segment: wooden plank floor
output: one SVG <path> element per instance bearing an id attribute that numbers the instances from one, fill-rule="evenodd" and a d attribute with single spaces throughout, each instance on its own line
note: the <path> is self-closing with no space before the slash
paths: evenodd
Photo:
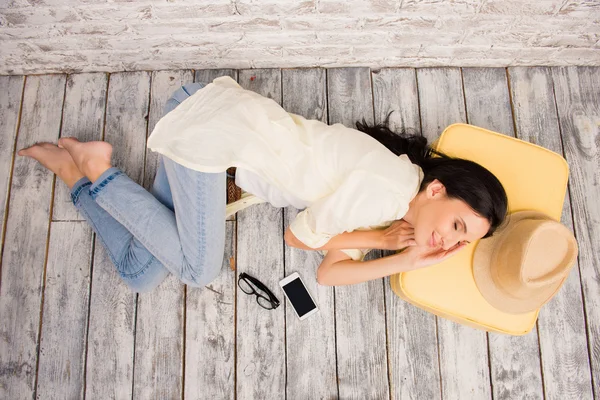
<path id="1" fill-rule="evenodd" d="M 512 68 L 342 69 L 172 71 L 0 77 L 0 212 L 1 224 L 0 327 L 0 399 L 9 399 L 409 399 L 600 399 L 600 80 L 600 67 L 516 67 Z M 391 290 L 388 278 L 348 287 L 330 288 L 316 285 L 315 274 L 321 259 L 318 253 L 288 248 L 282 235 L 298 211 L 292 208 L 277 209 L 265 204 L 253 206 L 227 221 L 225 259 L 220 277 L 204 289 L 187 288 L 170 276 L 154 293 L 132 294 L 119 279 L 99 240 L 71 204 L 66 186 L 36 162 L 15 155 L 16 150 L 40 141 L 56 142 L 60 136 L 75 136 L 83 140 L 106 140 L 114 145 L 114 162 L 140 184 L 149 189 L 156 169 L 156 156 L 145 149 L 145 141 L 162 114 L 163 105 L 173 91 L 185 83 L 206 81 L 228 74 L 246 88 L 271 98 L 289 111 L 326 122 L 351 125 L 358 119 L 380 122 L 393 110 L 392 127 L 411 129 L 433 140 L 452 122 L 466 122 L 535 143 L 564 155 L 572 170 L 561 221 L 574 231 L 580 246 L 579 260 L 559 294 L 541 311 L 536 329 L 522 337 L 489 334 L 438 318 L 400 300 Z M 300 272 L 322 311 L 301 323 L 285 303 L 275 311 L 262 310 L 252 298 L 237 290 L 236 277 L 242 271 L 256 276 L 283 297 L 277 282 L 292 271 Z M 230 269 L 230 257 L 235 258 L 237 270 Z M 382 256 L 376 250 L 369 257 Z"/>

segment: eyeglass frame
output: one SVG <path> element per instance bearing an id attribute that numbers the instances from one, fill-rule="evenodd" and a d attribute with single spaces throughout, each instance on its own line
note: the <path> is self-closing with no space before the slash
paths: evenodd
<path id="1" fill-rule="evenodd" d="M 262 282 L 246 273 L 242 272 L 238 278 L 238 285 L 243 293 L 250 295 L 255 294 L 257 303 L 263 308 L 269 310 L 273 310 L 280 306 L 280 302 L 277 298 Z M 239 284 L 242 279 L 252 290 L 251 294 L 247 292 Z M 273 306 L 269 308 L 262 305 L 259 301 L 259 297 L 264 299 Z M 270 298 L 268 298 L 256 291 L 255 287 L 259 289 L 265 293 Z"/>

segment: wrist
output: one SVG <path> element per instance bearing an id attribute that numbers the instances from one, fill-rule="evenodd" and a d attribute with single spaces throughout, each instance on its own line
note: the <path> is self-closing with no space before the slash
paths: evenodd
<path id="1" fill-rule="evenodd" d="M 369 236 L 370 248 L 377 249 L 382 249 L 387 250 L 389 246 L 389 242 L 388 238 L 384 236 L 384 230 L 372 230 L 368 232 Z"/>
<path id="2" fill-rule="evenodd" d="M 385 230 L 376 230 L 378 231 L 373 231 L 377 233 L 377 237 L 376 238 L 378 246 L 376 248 L 384 250 L 397 250 L 397 247 L 395 245 L 395 240 L 393 237 L 385 235 Z"/>
<path id="3" fill-rule="evenodd" d="M 395 259 L 395 267 L 397 268 L 397 272 L 405 272 L 420 268 L 415 265 L 415 260 L 411 256 L 408 251 L 411 248 L 404 248 L 395 254 L 391 256 Z"/>

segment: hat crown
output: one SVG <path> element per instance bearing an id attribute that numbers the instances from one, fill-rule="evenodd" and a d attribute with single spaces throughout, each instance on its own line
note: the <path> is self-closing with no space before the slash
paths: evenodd
<path id="1" fill-rule="evenodd" d="M 538 290 L 542 290 L 550 285 L 557 284 L 566 278 L 577 254 L 576 245 L 570 231 L 560 223 L 547 219 L 528 218 L 517 221 L 508 229 L 501 233 L 502 237 L 495 249 L 491 267 L 494 283 L 515 298 L 525 299 Z"/>
<path id="2" fill-rule="evenodd" d="M 575 238 L 569 229 L 545 214 L 535 211 L 518 211 L 509 215 L 507 225 L 502 227 L 491 237 L 479 241 L 473 258 L 474 277 L 478 288 L 485 299 L 496 308 L 509 313 L 524 313 L 537 309 L 550 300 L 564 282 L 575 262 L 578 250 Z"/>
<path id="3" fill-rule="evenodd" d="M 526 252 L 523 259 L 522 279 L 525 283 L 536 287 L 545 285 L 556 282 L 564 278 L 568 274 L 568 270 L 563 266 L 568 266 L 570 261 L 569 252 L 569 244 L 567 238 L 564 234 L 559 233 L 563 225 L 550 221 L 543 222 L 538 224 L 537 221 L 523 221 L 524 225 L 529 223 L 533 225 L 533 229 L 526 247 Z"/>

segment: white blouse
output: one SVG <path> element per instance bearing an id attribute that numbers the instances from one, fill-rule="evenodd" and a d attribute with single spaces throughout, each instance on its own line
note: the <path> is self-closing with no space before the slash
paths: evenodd
<path id="1" fill-rule="evenodd" d="M 238 168 L 235 174 L 235 184 L 244 191 L 253 195 L 269 203 L 275 207 L 285 207 L 292 206 L 298 209 L 304 209 L 309 205 L 305 202 L 292 195 L 289 191 L 284 192 L 279 190 L 267 182 L 256 174 L 246 170 Z"/>
<path id="2" fill-rule="evenodd" d="M 404 216 L 413 197 L 417 194 L 423 175 L 421 168 L 411 163 L 406 154 L 398 157 L 375 139 L 366 134 L 339 124 L 329 125 L 287 112 L 274 101 L 241 87 L 231 77 L 221 77 L 196 92 L 158 122 L 148 140 L 147 147 L 188 168 L 204 172 L 222 172 L 234 165 L 240 172 L 259 179 L 240 178 L 239 182 L 245 190 L 243 181 L 264 183 L 263 192 L 271 190 L 296 208 L 306 207 L 291 224 L 290 230 L 301 241 L 311 248 L 321 247 L 334 236 L 341 233 L 385 227 Z M 345 252 L 355 259 L 362 259 L 369 249 L 351 249 Z"/>

